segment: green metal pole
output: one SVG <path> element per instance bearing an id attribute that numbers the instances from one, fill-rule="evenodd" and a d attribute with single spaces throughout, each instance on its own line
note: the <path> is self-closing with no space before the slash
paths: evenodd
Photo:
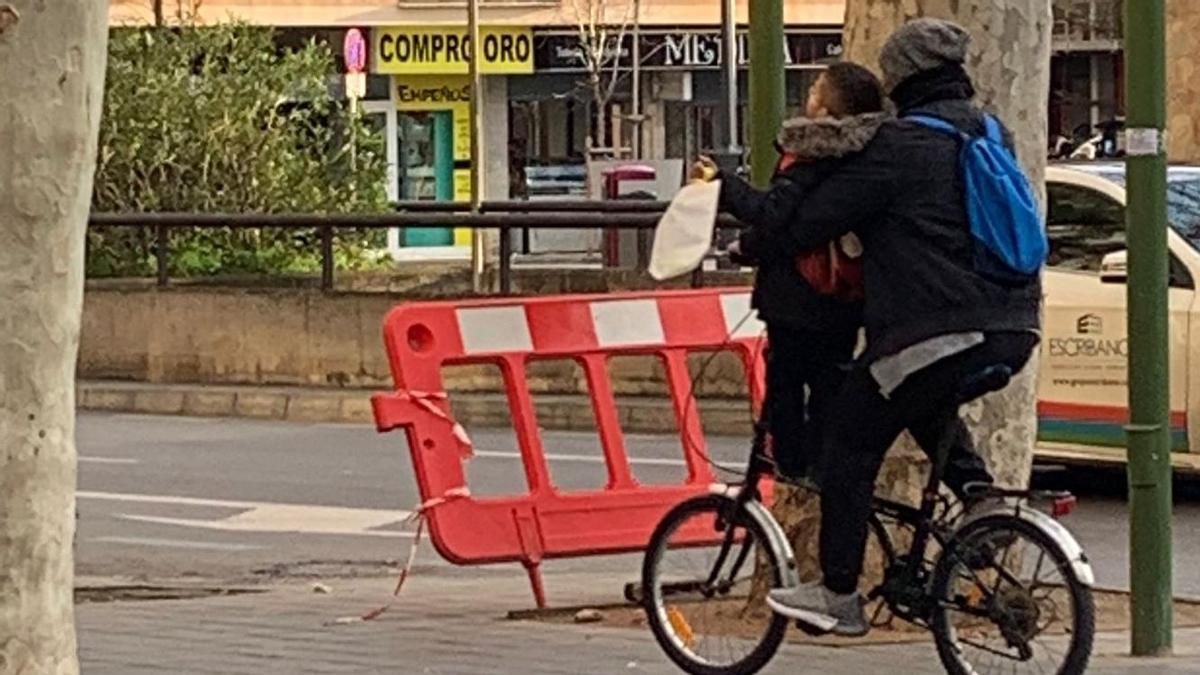
<path id="1" fill-rule="evenodd" d="M 1126 18 L 1127 186 L 1129 385 L 1130 424 L 1127 428 L 1129 490 L 1132 653 L 1136 656 L 1159 656 L 1172 651 L 1172 481 L 1169 415 L 1168 256 L 1167 237 L 1165 127 L 1166 120 L 1165 19 L 1164 0 L 1143 0 L 1125 3 Z"/>
<path id="2" fill-rule="evenodd" d="M 750 97 L 749 122 L 751 178 L 756 185 L 765 186 L 770 182 L 777 160 L 774 143 L 783 119 L 785 107 L 784 38 L 783 0 L 750 0 L 749 59 L 749 91 Z"/>

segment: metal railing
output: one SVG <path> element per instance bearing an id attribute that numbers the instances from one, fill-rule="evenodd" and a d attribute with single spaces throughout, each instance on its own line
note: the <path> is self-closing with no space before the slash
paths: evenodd
<path id="1" fill-rule="evenodd" d="M 480 213 L 470 213 L 468 205 L 454 202 L 409 202 L 398 204 L 396 212 L 377 214 L 284 214 L 94 213 L 89 218 L 89 228 L 125 227 L 153 230 L 155 234 L 155 260 L 158 286 L 169 285 L 170 231 L 183 229 L 311 229 L 318 232 L 321 264 L 321 289 L 332 290 L 334 283 L 334 241 L 338 229 L 449 228 L 499 230 L 499 289 L 502 294 L 512 293 L 513 232 L 533 230 L 623 230 L 652 231 L 656 226 L 668 203 L 648 201 L 562 201 L 516 202 L 484 202 Z M 723 214 L 716 225 L 723 229 L 741 229 L 743 224 Z M 703 285 L 703 270 L 699 268 L 693 278 L 693 286 Z"/>

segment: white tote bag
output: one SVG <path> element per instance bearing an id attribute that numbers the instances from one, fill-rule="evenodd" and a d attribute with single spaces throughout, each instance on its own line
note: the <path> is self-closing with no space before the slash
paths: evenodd
<path id="1" fill-rule="evenodd" d="M 662 281 L 689 273 L 699 266 L 710 249 L 717 215 L 720 190 L 720 180 L 709 182 L 692 182 L 679 191 L 658 223 L 653 244 L 649 266 L 649 272 L 654 279 Z"/>

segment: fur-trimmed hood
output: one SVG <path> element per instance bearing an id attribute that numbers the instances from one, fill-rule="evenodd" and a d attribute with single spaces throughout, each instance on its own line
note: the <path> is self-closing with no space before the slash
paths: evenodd
<path id="1" fill-rule="evenodd" d="M 886 113 L 872 113 L 840 118 L 810 118 L 800 117 L 785 121 L 777 139 L 781 151 L 807 159 L 820 159 L 839 158 L 862 150 L 874 137 L 879 128 L 888 117 Z"/>

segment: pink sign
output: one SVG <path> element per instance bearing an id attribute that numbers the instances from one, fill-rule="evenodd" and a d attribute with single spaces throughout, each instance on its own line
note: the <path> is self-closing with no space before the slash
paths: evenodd
<path id="1" fill-rule="evenodd" d="M 367 62 L 367 43 L 362 31 L 356 28 L 352 28 L 346 31 L 343 48 L 343 54 L 347 73 L 359 73 L 364 72 Z"/>

